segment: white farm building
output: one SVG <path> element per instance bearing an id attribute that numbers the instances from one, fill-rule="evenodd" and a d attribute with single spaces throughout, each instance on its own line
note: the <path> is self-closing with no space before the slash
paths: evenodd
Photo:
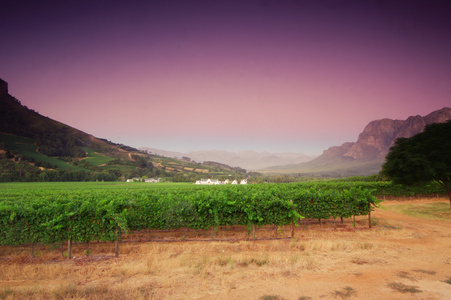
<path id="1" fill-rule="evenodd" d="M 195 184 L 210 185 L 228 184 L 229 184 L 229 180 L 226 180 L 222 182 L 216 179 L 201 179 L 197 181 L 196 180 Z M 244 179 L 240 181 L 240 184 L 247 184 L 247 180 L 245 179 Z M 236 180 L 232 180 L 234 181 L 230 184 L 238 184 L 238 181 Z"/>

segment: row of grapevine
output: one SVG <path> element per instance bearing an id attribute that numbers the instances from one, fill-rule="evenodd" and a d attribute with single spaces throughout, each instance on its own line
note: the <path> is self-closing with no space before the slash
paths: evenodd
<path id="1" fill-rule="evenodd" d="M 326 219 L 332 217 L 349 217 L 353 215 L 367 215 L 378 202 L 376 197 L 372 196 L 369 190 L 357 188 L 345 189 L 328 189 L 315 187 L 303 188 L 295 184 L 229 186 L 193 188 L 137 190 L 130 189 L 114 190 L 103 189 L 86 191 L 81 190 L 68 192 L 58 190 L 38 193 L 31 191 L 22 192 L 22 197 L 17 197 L 12 194 L 8 197 L 2 197 L 0 204 L 0 245 L 14 245 L 34 243 L 58 243 L 68 240 L 79 242 L 100 241 L 114 241 L 124 232 L 146 229 L 172 229 L 185 227 L 196 229 L 206 229 L 217 226 L 238 225 L 256 225 L 260 226 L 269 224 L 282 225 L 291 224 L 303 216 L 309 218 Z"/>
<path id="2" fill-rule="evenodd" d="M 125 184 L 120 182 L 113 183 L 93 182 L 72 182 L 68 183 L 0 183 L 0 202 L 4 199 L 14 200 L 23 198 L 24 190 L 29 194 L 33 194 L 38 197 L 42 197 L 56 191 L 63 193 L 101 191 L 123 191 L 124 189 L 139 190 L 182 189 L 197 189 L 202 187 L 191 184 L 183 184 L 171 183 L 155 184 L 151 185 L 142 183 Z M 433 183 L 423 185 L 407 186 L 395 184 L 385 181 L 357 181 L 335 180 L 321 180 L 284 184 L 278 184 L 286 189 L 307 189 L 311 188 L 320 189 L 334 189 L 340 191 L 344 189 L 359 188 L 357 187 L 373 190 L 373 195 L 381 196 L 405 196 L 428 195 L 447 195 L 446 191 L 439 184 Z M 273 184 L 263 184 L 266 186 L 273 186 Z"/>
<path id="3" fill-rule="evenodd" d="M 359 187 L 371 190 L 373 190 L 373 194 L 381 197 L 386 196 L 391 196 L 400 197 L 422 195 L 446 195 L 446 190 L 437 183 L 430 182 L 429 184 L 409 186 L 398 184 L 394 184 L 388 181 L 350 181 L 331 180 L 327 181 L 322 181 L 303 184 L 305 186 L 310 186 L 323 187 L 329 189 L 348 189 L 352 187 Z"/>

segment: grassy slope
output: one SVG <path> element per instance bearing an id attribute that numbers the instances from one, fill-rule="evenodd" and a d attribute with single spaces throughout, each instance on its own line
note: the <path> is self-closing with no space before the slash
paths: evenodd
<path id="1" fill-rule="evenodd" d="M 87 152 L 89 156 L 85 159 L 87 168 L 98 167 L 102 170 L 119 170 L 122 174 L 132 172 L 137 168 L 136 163 L 133 159 L 133 155 L 145 156 L 149 158 L 153 165 L 167 174 L 184 174 L 209 177 L 224 174 L 235 174 L 227 170 L 216 168 L 170 158 L 165 158 L 141 153 L 133 148 L 103 140 L 52 119 L 45 117 L 21 104 L 18 100 L 9 95 L 3 94 L 0 98 L 0 143 L 4 141 L 8 148 L 20 154 L 32 157 L 36 160 L 48 162 L 62 169 L 72 168 L 74 170 L 83 169 L 83 162 L 78 167 L 54 157 L 49 157 L 36 152 L 35 137 L 41 136 L 41 140 L 56 142 L 52 147 L 73 147 L 65 152 L 70 154 L 72 160 L 75 164 L 81 151 Z M 104 165 L 115 159 L 120 159 L 118 164 Z"/>
<path id="2" fill-rule="evenodd" d="M 33 157 L 35 160 L 47 162 L 57 166 L 59 168 L 63 169 L 67 169 L 71 168 L 75 170 L 80 168 L 70 165 L 65 162 L 53 157 L 48 157 L 36 151 L 36 147 L 34 143 L 33 139 L 9 134 L 4 134 L 0 133 L 0 140 L 4 142 L 7 147 L 11 150 L 17 152 L 22 155 L 25 156 Z"/>
<path id="3" fill-rule="evenodd" d="M 83 149 L 87 154 L 88 156 L 85 160 L 89 162 L 91 164 L 95 166 L 97 166 L 105 164 L 115 159 L 115 158 L 108 156 L 100 154 L 96 152 L 92 149 L 87 147 L 84 147 Z"/>

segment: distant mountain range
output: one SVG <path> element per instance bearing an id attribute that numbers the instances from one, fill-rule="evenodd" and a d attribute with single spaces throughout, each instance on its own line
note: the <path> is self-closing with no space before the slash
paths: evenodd
<path id="1" fill-rule="evenodd" d="M 217 151 L 172 152 L 150 148 L 137 149 L 98 138 L 57 121 L 45 117 L 21 104 L 22 103 L 8 93 L 8 83 L 0 79 L 0 160 L 11 160 L 35 167 L 41 161 L 53 166 L 40 168 L 53 169 L 55 165 L 62 169 L 76 170 L 80 169 L 95 172 L 107 172 L 117 177 L 142 176 L 184 177 L 178 179 L 189 180 L 202 176 L 220 176 L 220 174 L 235 174 L 245 176 L 245 171 L 239 168 L 267 173 L 295 174 L 309 176 L 321 176 L 342 177 L 375 174 L 379 172 L 391 145 L 398 137 L 410 137 L 422 131 L 426 125 L 451 120 L 451 108 L 446 107 L 424 116 L 412 116 L 404 120 L 381 119 L 370 122 L 359 136 L 357 142 L 349 142 L 327 149 L 318 157 L 310 156 L 300 153 L 275 153 L 248 151 L 233 152 Z M 10 172 L 22 174 L 12 164 Z M 30 163 L 22 162 L 28 159 Z"/>
<path id="2" fill-rule="evenodd" d="M 320 156 L 308 162 L 268 168 L 266 171 L 278 173 L 294 173 L 308 175 L 329 175 L 335 177 L 344 177 L 358 175 L 369 175 L 378 173 L 390 148 L 396 139 L 401 137 L 408 138 L 423 131 L 424 127 L 429 124 L 446 122 L 451 119 L 451 108 L 446 107 L 433 112 L 425 116 L 411 116 L 404 120 L 393 120 L 387 118 L 370 122 L 359 136 L 357 142 L 348 142 L 344 143 L 340 146 L 331 147 L 323 152 Z"/>
<path id="3" fill-rule="evenodd" d="M 180 152 L 168 151 L 146 147 L 142 147 L 140 151 L 146 151 L 153 154 L 169 157 L 182 159 L 183 158 L 188 158 L 197 162 L 203 162 L 212 161 L 222 163 L 234 167 L 238 167 L 250 170 L 264 169 L 269 167 L 290 164 L 296 164 L 309 161 L 315 158 L 317 156 L 310 156 L 300 153 L 287 152 L 279 153 L 260 152 L 252 151 L 242 151 L 234 152 L 215 150 L 196 151 L 186 152 Z"/>
<path id="4" fill-rule="evenodd" d="M 248 151 L 232 152 L 214 150 L 210 151 L 176 152 L 144 147 L 139 150 L 166 157 L 181 158 L 185 157 L 198 162 L 213 161 L 265 173 L 295 174 L 309 176 L 319 176 L 342 177 L 377 174 L 380 170 L 386 155 L 396 139 L 401 137 L 408 138 L 422 131 L 427 124 L 446 122 L 451 119 L 451 108 L 446 107 L 431 113 L 426 116 L 411 116 L 404 120 L 393 120 L 388 118 L 372 121 L 367 125 L 359 136 L 357 142 L 346 142 L 339 146 L 330 147 L 319 156 L 308 156 L 304 154 L 288 152 L 284 153 L 275 153 Z"/>
<path id="5" fill-rule="evenodd" d="M 48 176 L 42 172 L 49 174 L 53 171 L 64 171 L 72 177 L 66 176 L 72 180 L 77 180 L 79 170 L 90 174 L 99 174 L 104 177 L 89 177 L 93 179 L 102 180 L 124 179 L 134 177 L 163 177 L 168 180 L 193 182 L 202 177 L 232 176 L 236 179 L 247 177 L 245 170 L 216 164 L 201 164 L 180 159 L 167 158 L 145 153 L 129 146 L 114 143 L 105 139 L 98 138 L 55 120 L 41 115 L 37 112 L 23 105 L 20 101 L 9 94 L 7 81 L 0 79 L 0 181 L 21 181 L 26 177 L 30 180 L 49 180 Z M 63 179 L 60 175 L 64 172 L 59 172 L 59 178 L 52 178 L 58 181 Z M 89 180 L 87 176 L 79 180 Z"/>

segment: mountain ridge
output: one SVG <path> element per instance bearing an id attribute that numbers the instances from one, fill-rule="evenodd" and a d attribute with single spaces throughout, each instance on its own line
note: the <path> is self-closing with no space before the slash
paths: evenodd
<path id="1" fill-rule="evenodd" d="M 418 115 L 409 117 L 405 120 L 395 120 L 387 118 L 372 121 L 367 124 L 362 132 L 360 133 L 356 142 L 346 142 L 339 146 L 334 146 L 324 150 L 322 154 L 313 160 L 304 163 L 273 167 L 264 171 L 271 172 L 294 173 L 306 175 L 325 175 L 343 177 L 348 176 L 367 175 L 371 175 L 379 172 L 386 156 L 394 142 L 398 138 L 408 138 L 421 132 L 425 126 L 434 123 L 442 123 L 451 120 L 451 108 L 445 106 L 444 108 L 434 111 L 425 116 Z"/>
<path id="2" fill-rule="evenodd" d="M 422 131 L 425 125 L 451 120 L 451 108 L 447 107 L 434 111 L 425 116 L 411 116 L 404 120 L 395 120 L 387 118 L 372 121 L 368 123 L 358 137 L 357 142 L 346 142 L 341 145 L 328 148 L 317 158 L 300 153 L 286 152 L 278 153 L 247 151 L 232 152 L 216 150 L 210 151 L 173 152 L 149 148 L 140 148 L 156 155 L 150 155 L 137 149 L 98 138 L 58 121 L 45 117 L 23 105 L 15 98 L 8 93 L 8 83 L 0 78 L 0 158 L 11 155 L 10 150 L 17 150 L 23 148 L 18 141 L 6 143 L 11 137 L 6 137 L 1 134 L 10 134 L 29 138 L 28 154 L 41 156 L 37 158 L 54 157 L 70 165 L 74 169 L 78 167 L 96 172 L 108 172 L 118 177 L 126 171 L 128 175 L 136 174 L 140 176 L 155 175 L 184 175 L 183 180 L 190 180 L 204 173 L 221 174 L 220 166 L 203 166 L 198 162 L 215 162 L 233 167 L 222 171 L 228 172 L 235 168 L 239 174 L 244 175 L 243 168 L 255 171 L 303 175 L 316 175 L 341 177 L 359 175 L 369 175 L 378 173 L 386 155 L 394 141 L 400 137 L 410 137 Z M 159 156 L 178 157 L 177 161 L 165 161 Z M 23 153 L 13 154 L 14 160 L 26 159 Z M 122 170 L 112 169 L 114 165 Z M 90 156 L 90 160 L 84 159 Z M 12 147 L 17 149 L 6 149 Z"/>
<path id="3" fill-rule="evenodd" d="M 125 180 L 126 178 L 163 177 L 167 180 L 193 182 L 203 176 L 233 176 L 237 179 L 241 179 L 247 176 L 245 170 L 206 165 L 186 161 L 160 157 L 147 154 L 132 147 L 112 142 L 105 139 L 99 138 L 58 121 L 44 116 L 22 104 L 19 100 L 9 94 L 7 81 L 0 79 L 0 181 L 54 181 Z"/>
<path id="4" fill-rule="evenodd" d="M 315 158 L 317 156 L 310 156 L 302 153 L 288 152 L 271 153 L 266 151 L 260 152 L 249 150 L 233 152 L 221 150 L 202 150 L 185 152 L 169 151 L 147 147 L 141 147 L 139 150 L 162 156 L 180 158 L 188 158 L 194 161 L 198 162 L 213 161 L 226 164 L 233 167 L 238 167 L 250 170 L 256 170 L 273 166 L 296 163 L 306 162 Z"/>

